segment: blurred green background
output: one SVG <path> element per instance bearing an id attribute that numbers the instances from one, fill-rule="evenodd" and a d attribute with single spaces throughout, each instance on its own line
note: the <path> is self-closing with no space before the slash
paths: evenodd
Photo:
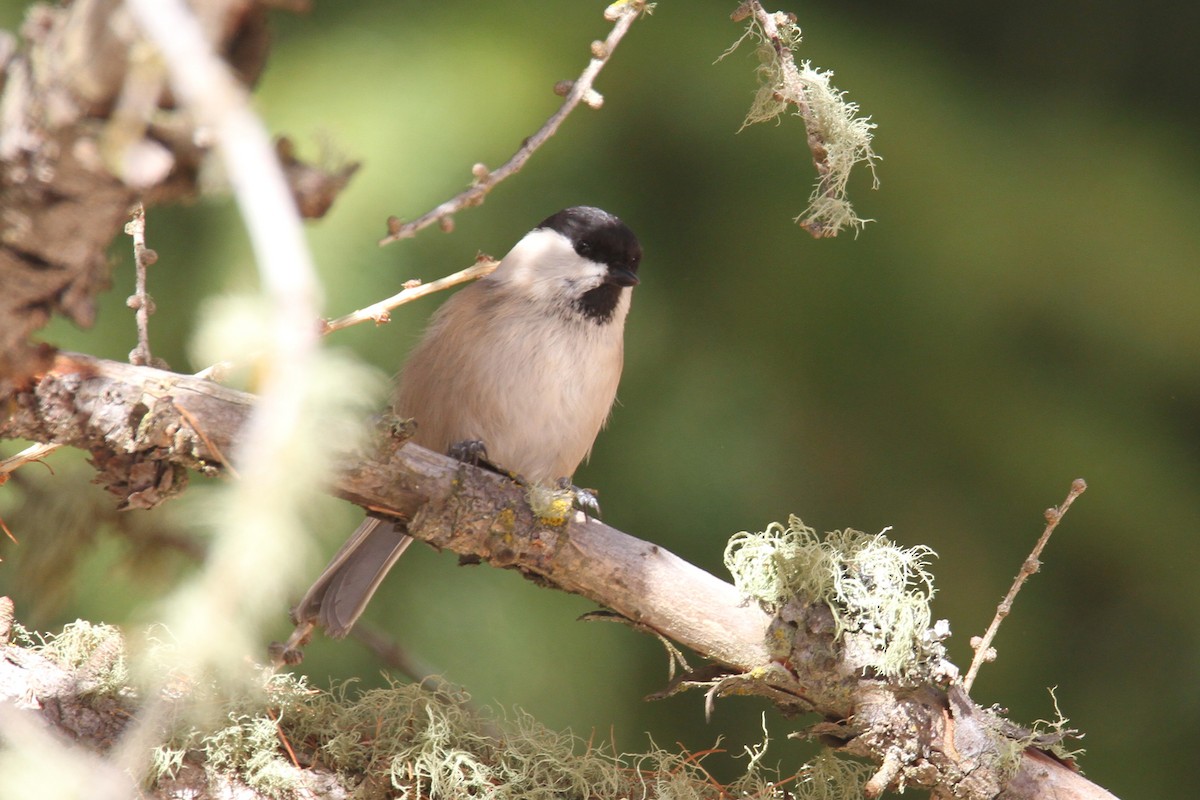
<path id="1" fill-rule="evenodd" d="M 567 204 L 593 203 L 621 215 L 638 233 L 647 252 L 627 334 L 628 359 L 618 409 L 576 482 L 601 488 L 606 521 L 718 573 L 727 536 L 796 514 L 818 529 L 853 527 L 936 549 L 937 615 L 952 622 L 951 656 L 965 669 L 970 636 L 981 632 L 1043 524 L 1042 509 L 1058 503 L 1076 476 L 1091 487 L 1066 518 L 996 642 L 1000 655 L 975 684 L 977 700 L 1004 705 L 1018 722 L 1054 716 L 1048 686 L 1085 741 L 1084 771 L 1119 796 L 1188 797 L 1200 731 L 1198 538 L 1200 523 L 1200 241 L 1194 57 L 1198 7 L 1148 3 L 892 4 L 776 3 L 797 14 L 806 38 L 799 55 L 836 72 L 835 83 L 878 124 L 879 192 L 860 174 L 850 186 L 860 214 L 876 219 L 860 235 L 815 242 L 789 221 L 805 207 L 813 172 L 798 119 L 736 133 L 756 87 L 751 48 L 712 63 L 740 34 L 728 2 L 663 2 L 632 30 L 599 80 L 603 109 L 579 109 L 525 170 L 457 220 L 457 229 L 378 249 L 387 214 L 413 218 L 468 184 L 472 163 L 501 164 L 558 104 L 549 87 L 583 68 L 589 42 L 606 34 L 602 3 L 318 2 L 310 15 L 276 17 L 277 44 L 257 97 L 271 132 L 290 134 L 309 157 L 325 146 L 365 165 L 326 220 L 309 228 L 333 316 L 391 294 L 405 278 L 431 279 L 469 264 L 478 250 L 500 257 L 533 223 Z M 368 613 L 371 622 L 486 704 L 523 707 L 547 724 L 642 750 L 648 731 L 660 745 L 704 750 L 720 737 L 731 754 L 759 739 L 761 705 L 751 700 L 722 700 L 707 724 L 699 694 L 643 703 L 667 678 L 660 645 L 623 627 L 575 622 L 591 604 L 418 547 L 401 562 Z M 107 503 L 73 452 L 0 492 L 0 510 L 23 543 L 5 547 L 0 582 L 28 624 L 50 629 L 78 616 L 122 623 L 171 586 L 185 555 L 122 567 L 138 540 L 102 535 L 79 549 L 74 581 L 57 593 L 39 583 L 38 553 L 65 515 Z M 150 212 L 148 237 L 161 258 L 151 275 L 153 347 L 178 370 L 196 369 L 185 353 L 203 298 L 248 286 L 253 272 L 244 233 L 229 200 L 217 198 Z M 115 282 L 93 331 L 51 326 L 46 341 L 120 359 L 133 347 L 130 247 L 121 236 L 112 249 Z M 331 340 L 392 373 L 438 299 L 403 309 L 388 328 L 357 327 Z M 317 641 L 303 666 L 319 685 L 349 677 L 378 682 L 380 665 L 358 644 Z M 332 552 L 357 521 L 356 509 L 328 500 L 321 521 L 324 553 Z M 19 501 L 33 479 L 57 498 L 56 512 L 22 513 Z M 812 749 L 777 737 L 768 758 L 793 771 Z M 2 20 L 14 27 L 24 4 L 9 3 Z M 140 517 L 168 525 L 171 507 Z M 288 632 L 283 608 L 273 638 Z"/>

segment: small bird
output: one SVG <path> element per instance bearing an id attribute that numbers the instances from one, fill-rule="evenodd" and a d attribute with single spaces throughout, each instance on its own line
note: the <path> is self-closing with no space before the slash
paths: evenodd
<path id="1" fill-rule="evenodd" d="M 613 406 L 623 364 L 623 332 L 642 251 L 634 232 L 617 217 L 597 208 L 581 206 L 564 209 L 542 221 L 513 247 L 493 273 L 456 293 L 439 309 L 399 375 L 392 408 L 399 417 L 415 419 L 414 443 L 439 452 L 460 451 L 481 444 L 489 461 L 537 485 L 567 480 L 589 453 Z M 368 517 L 338 552 L 292 613 L 297 624 L 316 621 L 334 638 L 347 635 L 388 571 L 411 542 L 400 523 Z"/>

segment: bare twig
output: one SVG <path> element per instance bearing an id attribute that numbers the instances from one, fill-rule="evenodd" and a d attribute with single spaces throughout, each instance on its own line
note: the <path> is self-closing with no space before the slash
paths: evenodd
<path id="1" fill-rule="evenodd" d="M 147 292 L 146 272 L 148 267 L 156 263 L 158 256 L 156 252 L 146 246 L 145 229 L 145 208 L 139 201 L 133 209 L 132 218 L 125 226 L 125 231 L 133 240 L 135 266 L 136 270 L 135 293 L 126 299 L 126 305 L 135 311 L 138 340 L 137 346 L 129 355 L 130 363 L 141 366 L 166 366 L 155 364 L 151 356 L 148 333 L 148 318 L 155 310 L 153 300 Z"/>
<path id="2" fill-rule="evenodd" d="M 392 638 L 371 626 L 361 622 L 352 629 L 350 636 L 368 648 L 387 667 L 404 675 L 414 682 L 420 682 L 440 672 L 410 654 Z"/>
<path id="3" fill-rule="evenodd" d="M 452 225 L 452 216 L 461 210 L 482 204 L 486 196 L 495 186 L 521 169 L 536 150 L 555 134 L 561 124 L 581 101 L 595 109 L 602 105 L 603 99 L 592 87 L 595 79 L 636 18 L 646 7 L 644 0 L 623 0 L 608 7 L 604 16 L 615 24 L 604 42 L 597 41 L 592 44 L 592 58 L 576 81 L 559 84 L 555 91 L 565 91 L 565 99 L 560 108 L 532 135 L 526 139 L 510 159 L 497 169 L 491 170 L 478 163 L 472 170 L 475 180 L 471 187 L 414 220 L 404 223 L 394 217 L 388 219 L 388 235 L 378 242 L 381 246 L 410 237 L 436 222 L 446 228 Z"/>
<path id="4" fill-rule="evenodd" d="M 15 544 L 19 544 L 19 542 L 8 526 L 4 521 L 3 518 L 0 518 L 0 530 L 2 530 L 9 540 Z"/>
<path id="5" fill-rule="evenodd" d="M 0 461 L 0 483 L 2 483 L 6 476 L 28 463 L 39 462 L 47 456 L 59 449 L 62 445 L 51 443 L 36 443 L 13 455 Z"/>
<path id="6" fill-rule="evenodd" d="M 390 321 L 389 311 L 401 305 L 455 285 L 486 276 L 496 269 L 499 262 L 487 257 L 481 257 L 474 265 L 439 279 L 426 283 L 415 281 L 406 282 L 402 291 L 386 299 L 333 320 L 322 320 L 320 332 L 326 334 L 368 321 L 372 321 L 379 325 Z"/>
<path id="7" fill-rule="evenodd" d="M 1045 513 L 1047 524 L 1042 534 L 1029 555 L 1023 563 L 1007 594 L 1001 602 L 991 623 L 983 637 L 972 637 L 971 645 L 975 653 L 969 669 L 963 681 L 964 691 L 969 692 L 980 668 L 984 662 L 994 660 L 995 653 L 990 647 L 1000 625 L 1010 612 L 1015 599 L 1026 580 L 1041 568 L 1040 556 L 1051 535 L 1076 498 L 1086 490 L 1086 482 L 1082 479 L 1076 479 L 1064 501 L 1060 506 L 1047 509 Z"/>
<path id="8" fill-rule="evenodd" d="M 390 297 L 335 319 L 321 319 L 319 325 L 319 334 L 326 335 L 368 321 L 381 325 L 390 321 L 390 311 L 400 306 L 454 286 L 490 275 L 500 263 L 487 256 L 480 256 L 476 264 L 425 284 L 418 280 L 406 281 L 402 290 Z M 13 471 L 28 462 L 38 460 L 57 449 L 57 445 L 42 445 L 38 444 L 0 462 L 0 475 Z M 193 377 L 221 382 L 225 372 L 236 367 L 236 362 L 226 360 L 215 363 L 195 373 Z M 227 468 L 232 465 L 222 456 L 222 462 Z M 131 363 L 138 364 L 133 359 L 131 353 Z"/>

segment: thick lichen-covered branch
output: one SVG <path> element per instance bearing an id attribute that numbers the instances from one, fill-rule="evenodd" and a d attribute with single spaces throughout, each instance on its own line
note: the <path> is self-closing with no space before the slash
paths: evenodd
<path id="1" fill-rule="evenodd" d="M 1108 796 L 1062 763 L 1039 754 L 1033 747 L 1048 743 L 978 707 L 952 682 L 949 670 L 921 670 L 936 659 L 919 656 L 899 679 L 882 674 L 874 634 L 863 621 L 851 622 L 853 606 L 863 598 L 843 580 L 856 579 L 860 585 L 890 583 L 891 594 L 928 593 L 921 552 L 898 558 L 902 569 L 878 569 L 897 558 L 860 558 L 870 547 L 886 545 L 874 537 L 851 537 L 844 548 L 827 537 L 822 544 L 839 551 L 843 606 L 797 595 L 762 609 L 734 587 L 656 546 L 579 515 L 561 527 L 541 524 L 529 509 L 523 488 L 504 478 L 383 436 L 369 451 L 347 452 L 337 458 L 331 491 L 378 513 L 408 520 L 408 533 L 437 547 L 520 572 L 543 584 L 585 596 L 644 627 L 683 644 L 714 664 L 686 678 L 712 686 L 717 694 L 761 694 L 789 711 L 813 711 L 825 719 L 812 733 L 841 741 L 846 750 L 881 765 L 901 764 L 887 784 L 931 787 L 966 798 L 991 798 L 1007 785 L 1007 798 Z M 64 353 L 33 385 L 0 400 L 14 412 L 0 424 L 0 436 L 50 440 L 145 461 L 185 465 L 221 472 L 219 451 L 230 452 L 254 404 L 253 397 L 192 377 Z M 913 653 L 929 652 L 902 642 Z"/>

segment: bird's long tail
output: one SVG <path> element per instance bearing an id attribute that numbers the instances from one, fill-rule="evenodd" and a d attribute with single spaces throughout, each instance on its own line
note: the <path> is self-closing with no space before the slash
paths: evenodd
<path id="1" fill-rule="evenodd" d="M 406 533 L 402 524 L 368 516 L 333 558 L 293 610 L 293 619 L 296 625 L 317 622 L 330 637 L 341 638 L 348 634 L 391 567 L 413 541 Z"/>

